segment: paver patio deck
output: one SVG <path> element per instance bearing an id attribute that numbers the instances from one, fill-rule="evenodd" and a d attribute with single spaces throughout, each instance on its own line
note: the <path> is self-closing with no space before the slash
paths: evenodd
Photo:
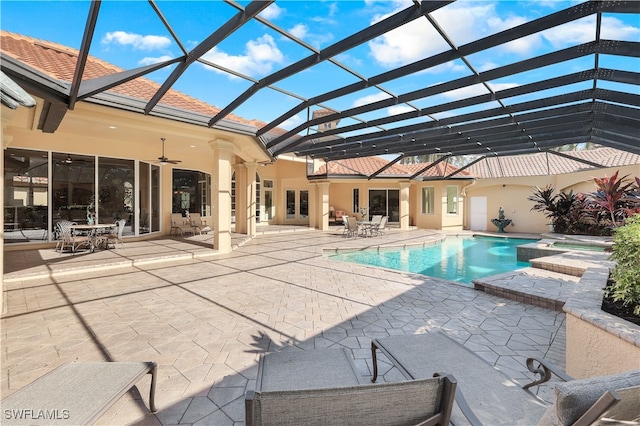
<path id="1" fill-rule="evenodd" d="M 385 237 L 370 239 L 344 239 L 339 231 L 326 232 L 280 228 L 278 233 L 262 232 L 250 242 L 238 237 L 234 252 L 220 256 L 204 245 L 207 237 L 188 239 L 161 239 L 144 242 L 125 242 L 125 249 L 74 256 L 51 256 L 52 249 L 5 253 L 5 311 L 2 317 L 2 397 L 11 394 L 62 363 L 70 361 L 156 361 L 159 366 L 155 415 L 148 412 L 146 391 L 149 381 L 140 381 L 140 392 L 129 392 L 100 419 L 99 424 L 244 424 L 244 392 L 255 383 L 257 355 L 265 351 L 304 350 L 326 347 L 349 347 L 362 376 L 371 376 L 370 339 L 389 335 L 420 333 L 439 328 L 518 381 L 532 377 L 523 364 L 527 356 L 546 357 L 564 367 L 564 313 L 489 295 L 469 287 L 418 275 L 333 261 L 323 255 L 323 249 L 389 244 L 430 242 L 443 236 L 435 231 L 390 231 Z M 401 375 L 382 359 L 381 372 L 384 381 L 401 380 Z M 542 396 L 547 398 L 549 389 L 542 389 Z"/>

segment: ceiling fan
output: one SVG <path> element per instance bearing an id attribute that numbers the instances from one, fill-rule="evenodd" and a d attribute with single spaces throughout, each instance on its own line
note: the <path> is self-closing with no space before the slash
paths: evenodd
<path id="1" fill-rule="evenodd" d="M 161 138 L 162 144 L 162 153 L 161 157 L 158 157 L 158 159 L 157 163 L 161 165 L 170 164 L 177 164 L 181 162 L 181 160 L 171 160 L 166 157 L 165 154 L 164 148 L 165 144 L 165 138 Z"/>

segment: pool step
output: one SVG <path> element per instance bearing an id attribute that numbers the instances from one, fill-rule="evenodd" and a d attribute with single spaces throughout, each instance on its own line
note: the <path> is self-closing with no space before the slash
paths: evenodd
<path id="1" fill-rule="evenodd" d="M 528 267 L 485 278 L 473 280 L 473 284 L 476 289 L 495 296 L 557 311 L 561 311 L 567 299 L 575 290 L 579 277 L 532 267 Z"/>

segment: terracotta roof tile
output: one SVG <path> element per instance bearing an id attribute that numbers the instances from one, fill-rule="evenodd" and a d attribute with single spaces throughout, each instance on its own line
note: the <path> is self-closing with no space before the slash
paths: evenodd
<path id="1" fill-rule="evenodd" d="M 525 155 L 497 157 L 491 157 L 477 163 L 467 169 L 471 175 L 480 178 L 513 177 L 552 175 L 564 174 L 595 169 L 595 167 L 581 162 L 556 155 L 544 153 Z M 564 152 L 568 155 L 607 167 L 618 167 L 627 165 L 640 164 L 640 155 L 607 147 L 602 147 L 590 150 Z"/>
<path id="2" fill-rule="evenodd" d="M 73 77 L 78 56 L 78 50 L 55 43 L 41 40 L 5 31 L 0 31 L 0 49 L 3 53 L 16 59 L 58 80 L 70 83 Z M 212 116 L 218 113 L 220 109 L 207 103 L 172 89 L 170 89 L 159 102 L 165 105 L 193 112 Z M 143 76 L 110 89 L 111 92 L 149 101 L 161 86 Z M 90 55 L 87 60 L 82 80 L 87 80 L 120 72 L 125 70 Z M 225 119 L 261 128 L 265 123 L 257 120 L 249 120 L 230 114 Z"/>
<path id="3" fill-rule="evenodd" d="M 327 168 L 330 176 L 340 175 L 367 176 L 371 175 L 389 164 L 389 161 L 376 156 L 330 161 L 316 172 L 316 175 L 323 175 L 327 174 Z M 381 176 L 397 176 L 410 177 L 427 165 L 426 163 L 405 165 L 396 163 L 391 166 L 378 175 Z M 439 163 L 434 167 L 425 172 L 420 175 L 422 177 L 441 177 L 458 169 L 455 166 Z M 460 176 L 469 177 L 467 171 L 461 171 Z"/>

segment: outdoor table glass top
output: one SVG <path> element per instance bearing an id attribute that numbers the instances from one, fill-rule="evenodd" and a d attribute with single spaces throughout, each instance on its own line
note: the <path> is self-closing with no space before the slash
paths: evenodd
<path id="1" fill-rule="evenodd" d="M 359 221 L 358 220 L 357 225 L 362 231 L 362 235 L 365 236 L 369 235 L 372 228 L 374 224 L 374 222 L 370 221 Z"/>
<path id="2" fill-rule="evenodd" d="M 77 225 L 70 225 L 70 228 L 74 230 L 85 231 L 93 231 L 103 229 L 113 228 L 116 224 L 79 224 Z"/>
<path id="3" fill-rule="evenodd" d="M 91 245 L 91 253 L 98 249 L 101 241 L 100 238 L 103 233 L 107 230 L 111 229 L 117 225 L 115 224 L 79 224 L 75 225 L 70 225 L 70 229 L 73 231 L 82 231 L 87 233 L 90 239 Z"/>

